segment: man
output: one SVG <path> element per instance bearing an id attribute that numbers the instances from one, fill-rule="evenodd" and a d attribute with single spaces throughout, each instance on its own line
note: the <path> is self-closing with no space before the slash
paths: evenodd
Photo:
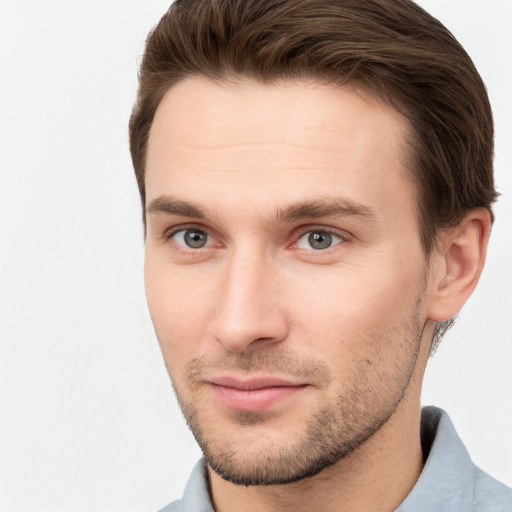
<path id="1" fill-rule="evenodd" d="M 188 423 L 205 456 L 194 470 L 183 498 L 164 511 L 367 510 L 512 510 L 512 491 L 473 466 L 446 413 L 436 408 L 420 410 L 421 385 L 428 356 L 474 289 L 483 268 L 496 195 L 492 173 L 493 134 L 492 115 L 484 86 L 468 55 L 441 24 L 409 0 L 325 0 L 177 0 L 149 37 L 141 69 L 138 98 L 130 123 L 131 150 L 143 206 L 146 235 L 146 289 L 150 311 L 174 388 Z"/>

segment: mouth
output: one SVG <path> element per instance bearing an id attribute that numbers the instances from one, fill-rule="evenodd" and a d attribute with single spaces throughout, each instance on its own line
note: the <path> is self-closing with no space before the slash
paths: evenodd
<path id="1" fill-rule="evenodd" d="M 208 379 L 207 384 L 218 401 L 228 408 L 240 411 L 264 411 L 270 409 L 279 403 L 296 395 L 309 386 L 308 384 L 295 382 L 270 376 L 266 377 L 254 377 L 246 379 L 242 379 L 231 376 L 221 376 Z"/>

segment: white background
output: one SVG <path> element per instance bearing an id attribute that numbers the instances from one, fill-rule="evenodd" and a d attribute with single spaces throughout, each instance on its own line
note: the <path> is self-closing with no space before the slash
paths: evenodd
<path id="1" fill-rule="evenodd" d="M 0 282 L 0 511 L 4 512 L 153 512 L 181 494 L 190 470 L 200 454 L 175 405 L 145 304 L 142 275 L 143 247 L 139 201 L 128 151 L 127 124 L 136 89 L 136 74 L 146 34 L 167 8 L 167 0 L 88 0 L 0 0 L 0 166 L 1 275 Z M 512 176 L 512 71 L 511 0 L 424 0 L 420 2 L 450 28 L 473 57 L 488 86 L 496 117 L 496 178 L 501 196 L 487 264 L 480 286 L 430 364 L 425 383 L 423 401 L 446 407 L 475 461 L 493 475 L 512 486 L 512 336 L 510 326 L 512 314 Z"/>

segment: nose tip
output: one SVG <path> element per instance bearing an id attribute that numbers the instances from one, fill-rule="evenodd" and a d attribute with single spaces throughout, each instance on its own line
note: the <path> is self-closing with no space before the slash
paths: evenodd
<path id="1" fill-rule="evenodd" d="M 215 331 L 214 338 L 230 352 L 245 352 L 255 350 L 271 344 L 277 343 L 281 341 L 285 338 L 285 330 L 279 321 L 262 323 L 255 325 L 251 325 L 248 321 L 246 324 L 239 326 L 230 325 L 226 322 L 219 322 L 220 326 Z M 268 334 L 262 337 L 262 333 Z"/>
<path id="2" fill-rule="evenodd" d="M 228 350 L 234 352 L 242 352 L 255 349 L 279 342 L 286 338 L 288 331 L 288 324 L 278 290 L 278 281 L 267 268 L 255 264 L 249 265 L 247 261 L 241 266 L 231 265 L 218 298 L 216 312 L 211 327 L 210 335 Z"/>
<path id="3" fill-rule="evenodd" d="M 221 309 L 216 317 L 212 333 L 215 339 L 228 350 L 234 352 L 243 352 L 260 348 L 264 346 L 282 341 L 286 337 L 288 330 L 285 316 L 280 310 L 278 306 L 269 304 L 264 298 L 260 298 L 258 293 L 253 289 L 249 297 L 241 297 L 239 293 L 225 294 Z"/>

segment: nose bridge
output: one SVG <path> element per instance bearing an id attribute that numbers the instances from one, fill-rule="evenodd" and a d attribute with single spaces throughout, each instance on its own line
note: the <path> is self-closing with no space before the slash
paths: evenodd
<path id="1" fill-rule="evenodd" d="M 278 301 L 276 281 L 277 275 L 276 263 L 263 251 L 250 246 L 234 249 L 226 262 L 215 316 L 213 323 L 212 335 L 227 349 L 231 351 L 244 351 L 262 344 L 274 343 L 284 339 L 287 331 L 286 320 Z"/>

